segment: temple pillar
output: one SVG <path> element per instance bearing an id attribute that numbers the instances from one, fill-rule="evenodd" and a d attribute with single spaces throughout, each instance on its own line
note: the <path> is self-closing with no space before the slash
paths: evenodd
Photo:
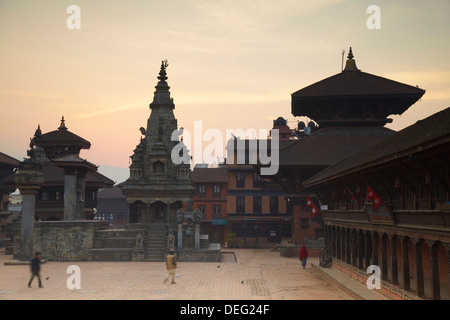
<path id="1" fill-rule="evenodd" d="M 371 264 L 371 250 L 372 236 L 366 232 L 364 237 L 365 249 L 365 262 L 364 269 L 367 270 L 367 269 Z"/>
<path id="2" fill-rule="evenodd" d="M 76 219 L 77 199 L 77 176 L 76 172 L 67 170 L 66 169 L 64 179 L 64 209 L 63 220 L 68 221 Z"/>
<path id="3" fill-rule="evenodd" d="M 425 297 L 424 296 L 424 276 L 423 272 L 422 251 L 422 240 L 420 239 L 415 239 L 411 241 L 413 241 L 414 247 L 415 263 L 416 263 L 415 267 L 416 271 L 416 288 L 417 296 L 421 298 Z"/>
<path id="4" fill-rule="evenodd" d="M 398 273 L 397 244 L 397 236 L 395 235 L 394 234 L 390 240 L 391 246 L 391 276 L 392 284 L 397 285 L 398 285 Z"/>
<path id="5" fill-rule="evenodd" d="M 85 189 L 86 173 L 88 173 L 84 170 L 78 170 L 77 178 L 76 183 L 76 210 L 74 218 L 74 220 L 84 220 L 85 218 L 84 214 L 85 206 Z"/>
<path id="6" fill-rule="evenodd" d="M 178 224 L 178 231 L 177 242 L 177 246 L 178 250 L 183 249 L 183 226 L 182 224 Z"/>
<path id="7" fill-rule="evenodd" d="M 388 281 L 388 273 L 387 254 L 386 242 L 387 240 L 387 235 L 383 235 L 381 239 L 381 272 L 382 278 L 384 281 Z"/>
<path id="8" fill-rule="evenodd" d="M 37 191 L 21 191 L 22 197 L 22 209 L 21 232 L 21 238 L 20 261 L 26 261 L 30 260 L 33 256 L 33 237 L 34 231 L 35 209 L 35 200 Z"/>
<path id="9" fill-rule="evenodd" d="M 200 249 L 200 226 L 199 224 L 195 224 L 195 249 Z"/>
<path id="10" fill-rule="evenodd" d="M 21 243 L 19 259 L 22 261 L 29 261 L 33 256 L 33 243 L 34 231 L 35 209 L 35 199 L 37 193 L 44 181 L 44 175 L 40 170 L 39 166 L 28 159 L 21 163 L 19 169 L 15 175 L 14 180 L 22 195 L 21 230 Z"/>
<path id="11" fill-rule="evenodd" d="M 377 233 L 374 233 L 372 236 L 372 264 L 375 265 L 379 265 L 378 248 L 378 241 L 379 237 Z"/>
<path id="12" fill-rule="evenodd" d="M 403 272 L 403 289 L 407 291 L 410 291 L 411 287 L 410 286 L 410 272 L 409 257 L 409 253 L 408 249 L 409 245 L 409 238 L 407 237 L 402 237 L 401 240 L 402 260 Z"/>
<path id="13" fill-rule="evenodd" d="M 438 246 L 437 246 L 433 243 L 431 243 L 435 241 L 430 241 L 429 243 L 430 251 L 431 273 L 432 295 L 432 299 L 435 300 L 439 300 L 441 299 L 440 290 L 439 269 L 438 264 Z"/>

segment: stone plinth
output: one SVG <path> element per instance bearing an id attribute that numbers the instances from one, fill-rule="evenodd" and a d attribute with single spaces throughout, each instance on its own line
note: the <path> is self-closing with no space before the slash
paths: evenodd
<path id="1" fill-rule="evenodd" d="M 56 261 L 77 261 L 88 260 L 89 256 L 89 249 L 93 248 L 94 235 L 97 230 L 106 229 L 109 225 L 109 221 L 95 220 L 89 221 L 49 221 L 35 222 L 34 227 L 33 245 L 34 251 L 38 251 L 42 253 L 42 258 L 47 260 Z M 20 241 L 20 235 L 16 235 L 15 240 Z M 20 255 L 16 246 L 15 255 Z"/>

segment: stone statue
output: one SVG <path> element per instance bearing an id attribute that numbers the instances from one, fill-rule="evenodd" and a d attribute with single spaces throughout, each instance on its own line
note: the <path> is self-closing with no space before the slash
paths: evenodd
<path id="1" fill-rule="evenodd" d="M 136 248 L 139 249 L 143 249 L 144 245 L 144 237 L 142 233 L 143 232 L 139 232 L 136 236 Z"/>
<path id="2" fill-rule="evenodd" d="M 175 237 L 173 233 L 174 232 L 170 232 L 167 237 L 167 248 L 174 248 Z"/>

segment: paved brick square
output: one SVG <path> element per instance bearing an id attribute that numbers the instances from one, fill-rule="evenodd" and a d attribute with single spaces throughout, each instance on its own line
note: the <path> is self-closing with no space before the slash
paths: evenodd
<path id="1" fill-rule="evenodd" d="M 280 257 L 279 253 L 264 249 L 253 250 L 249 249 L 225 249 L 222 263 L 179 262 L 175 285 L 165 281 L 167 276 L 164 262 L 56 262 L 50 261 L 42 265 L 41 275 L 44 288 L 38 288 L 37 279 L 33 281 L 32 288 L 26 287 L 31 273 L 28 265 L 4 265 L 5 261 L 11 260 L 12 256 L 0 252 L 0 300 L 30 299 L 91 300 L 101 299 L 106 300 L 228 300 L 347 300 L 352 298 L 342 291 L 324 280 L 311 268 L 310 262 L 317 263 L 317 258 L 309 258 L 307 269 L 303 270 L 297 258 Z M 66 272 L 69 265 L 78 265 L 81 271 L 81 289 L 68 289 L 67 280 L 72 275 Z"/>

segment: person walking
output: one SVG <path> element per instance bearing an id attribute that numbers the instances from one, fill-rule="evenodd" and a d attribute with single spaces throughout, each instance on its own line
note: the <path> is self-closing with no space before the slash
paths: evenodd
<path id="1" fill-rule="evenodd" d="M 302 264 L 303 269 L 305 269 L 308 256 L 308 252 L 306 248 L 305 244 L 304 242 L 300 250 L 299 255 L 299 259 L 301 262 L 301 266 Z"/>
<path id="2" fill-rule="evenodd" d="M 31 288 L 31 283 L 35 276 L 38 278 L 38 282 L 39 288 L 43 288 L 40 275 L 40 267 L 41 263 L 40 256 L 40 252 L 36 252 L 34 257 L 31 261 L 30 266 L 31 264 L 31 277 L 28 283 L 28 287 Z"/>
<path id="3" fill-rule="evenodd" d="M 168 277 L 172 278 L 171 279 L 171 284 L 175 284 L 175 274 L 177 266 L 177 264 L 174 250 L 175 249 L 171 248 L 168 255 L 166 257 L 166 265 L 168 273 Z"/>

